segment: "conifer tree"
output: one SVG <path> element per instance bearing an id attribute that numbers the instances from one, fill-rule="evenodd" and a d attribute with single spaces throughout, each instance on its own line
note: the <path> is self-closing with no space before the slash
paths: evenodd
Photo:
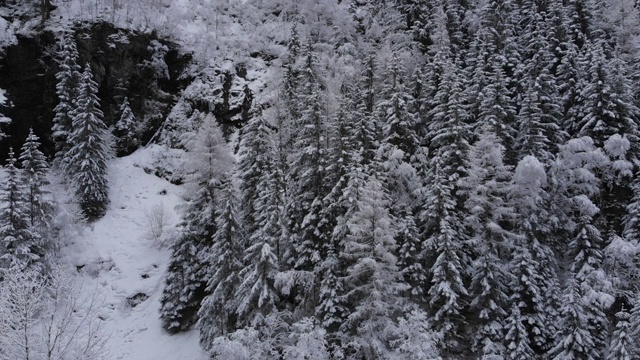
<path id="1" fill-rule="evenodd" d="M 238 171 L 239 177 L 241 181 L 240 186 L 243 217 L 246 230 L 250 234 L 254 232 L 259 225 L 255 219 L 256 213 L 256 202 L 258 197 L 257 188 L 259 179 L 268 168 L 275 169 L 273 161 L 276 161 L 273 157 L 272 130 L 264 115 L 260 114 L 256 114 L 242 129 L 242 136 L 240 140 Z"/>
<path id="2" fill-rule="evenodd" d="M 468 114 L 460 97 L 462 86 L 459 70 L 455 65 L 448 63 L 441 85 L 436 94 L 437 105 L 430 111 L 431 121 L 429 126 L 432 155 L 422 188 L 419 192 L 420 200 L 423 204 L 417 217 L 421 235 L 425 242 L 423 252 L 428 258 L 427 262 L 430 278 L 430 287 L 427 292 L 430 296 L 430 305 L 434 318 L 434 331 L 442 338 L 440 351 L 443 356 L 457 356 L 462 349 L 463 330 L 467 324 L 462 313 L 467 306 L 468 294 L 463 277 L 467 272 L 468 261 L 463 244 L 467 235 L 462 226 L 462 220 L 457 208 L 457 180 L 464 171 L 462 163 L 469 146 L 469 127 L 466 121 Z"/>
<path id="3" fill-rule="evenodd" d="M 542 242 L 548 233 L 545 221 L 548 217 L 546 209 L 548 178 L 544 165 L 532 156 L 527 156 L 518 163 L 513 176 L 509 198 L 516 214 L 514 228 L 517 235 L 513 242 L 512 257 L 509 264 L 509 271 L 512 280 L 508 287 L 511 302 L 519 305 L 521 315 L 529 337 L 529 346 L 539 353 L 546 351 L 553 336 L 555 323 L 554 315 L 555 301 L 557 294 L 557 265 L 553 254 L 548 245 Z"/>
<path id="4" fill-rule="evenodd" d="M 10 149 L 7 161 L 7 179 L 3 186 L 1 194 L 2 206 L 0 210 L 0 269 L 17 268 L 19 272 L 25 270 L 44 257 L 42 239 L 30 224 L 29 206 L 26 188 L 19 170 L 15 167 L 16 161 L 12 148 Z"/>
<path id="5" fill-rule="evenodd" d="M 78 93 L 77 106 L 73 119 L 73 129 L 68 138 L 71 148 L 63 155 L 62 162 L 63 169 L 68 178 L 72 180 L 77 199 L 85 216 L 89 220 L 96 220 L 104 215 L 109 203 L 107 173 L 109 160 L 113 157 L 110 135 L 103 120 L 103 114 L 100 108 L 97 85 L 93 78 L 89 64 L 86 64 L 82 77 L 82 82 Z"/>
<path id="6" fill-rule="evenodd" d="M 298 284 L 299 310 L 310 312 L 314 310 L 317 300 L 317 291 L 318 281 L 316 267 L 325 255 L 329 227 L 326 219 L 320 216 L 324 206 L 323 202 L 329 187 L 324 180 L 327 158 L 324 101 L 319 81 L 315 72 L 315 56 L 309 44 L 305 50 L 305 66 L 303 70 L 304 90 L 301 95 L 302 113 L 295 126 L 299 129 L 295 143 L 295 147 L 289 172 L 287 176 L 289 187 L 286 213 L 290 222 L 288 226 L 292 235 L 291 240 L 294 251 L 293 269 L 301 274 L 297 279 L 303 279 L 303 283 Z M 273 252 L 274 244 L 269 244 Z"/>
<path id="7" fill-rule="evenodd" d="M 631 354 L 629 351 L 633 341 L 629 333 L 630 327 L 629 321 L 630 315 L 623 307 L 616 315 L 616 327 L 612 335 L 606 360 L 631 360 L 632 358 Z"/>
<path id="8" fill-rule="evenodd" d="M 606 56 L 603 42 L 598 42 L 593 44 L 589 43 L 587 58 L 588 62 L 585 69 L 586 75 L 582 84 L 580 96 L 582 100 L 576 121 L 575 130 L 579 136 L 590 136 L 598 146 L 602 146 L 609 137 L 615 134 L 626 135 L 636 138 L 638 133 L 638 120 L 640 116 L 640 111 L 634 103 L 628 78 L 625 77 L 625 67 L 617 60 L 611 61 Z"/>
<path id="9" fill-rule="evenodd" d="M 206 290 L 211 271 L 207 263 L 213 237 L 216 232 L 216 212 L 219 189 L 224 179 L 228 178 L 233 166 L 233 160 L 224 140 L 220 129 L 213 116 L 206 116 L 195 138 L 186 144 L 190 154 L 186 169 L 193 169 L 188 175 L 186 184 L 188 200 L 184 210 L 181 233 L 173 244 L 162 296 L 160 314 L 165 329 L 173 333 L 186 330 L 197 321 L 197 315 L 201 302 L 207 294 Z"/>
<path id="10" fill-rule="evenodd" d="M 456 211 L 456 202 L 453 192 L 453 186 L 446 175 L 446 166 L 436 161 L 433 177 L 428 183 L 428 191 L 426 197 L 427 205 L 423 211 L 430 214 L 425 250 L 432 252 L 436 257 L 429 270 L 431 282 L 428 292 L 430 299 L 429 305 L 433 314 L 433 328 L 437 335 L 443 337 L 440 346 L 440 351 L 443 356 L 456 357 L 464 348 L 463 342 L 464 336 L 463 332 L 467 325 L 467 320 L 462 316 L 468 303 L 468 293 L 463 278 L 467 270 L 464 261 L 463 246 L 465 235 L 459 215 Z"/>
<path id="11" fill-rule="evenodd" d="M 630 300 L 631 308 L 629 315 L 629 336 L 633 339 L 637 339 L 640 334 L 640 298 L 637 293 L 632 295 Z M 640 346 L 636 343 L 632 342 L 630 348 L 628 349 L 633 358 L 637 357 L 640 353 Z"/>
<path id="12" fill-rule="evenodd" d="M 354 335 L 362 356 L 366 358 L 376 358 L 387 352 L 397 324 L 395 319 L 406 310 L 401 293 L 408 288 L 396 266 L 393 220 L 388 212 L 388 199 L 380 183 L 375 177 L 357 173 L 361 171 L 356 167 L 350 185 L 354 187 L 356 198 L 350 205 L 354 206 L 348 210 L 344 220 L 349 232 L 345 243 L 344 258 L 348 263 L 345 281 L 348 285 L 346 296 L 349 304 L 354 304 L 342 327 L 344 332 Z"/>
<path id="13" fill-rule="evenodd" d="M 246 134 L 247 138 L 242 144 L 249 147 L 241 152 L 246 156 L 243 160 L 245 164 L 253 163 L 254 176 L 245 178 L 248 182 L 242 184 L 244 191 L 254 194 L 251 200 L 253 211 L 250 217 L 253 222 L 253 228 L 243 249 L 243 253 L 245 268 L 240 271 L 238 280 L 239 286 L 234 299 L 237 309 L 239 324 L 246 326 L 254 324 L 261 317 L 265 317 L 274 311 L 280 299 L 280 294 L 275 288 L 275 278 L 280 269 L 280 263 L 284 258 L 285 251 L 283 242 L 284 220 L 283 216 L 284 202 L 284 190 L 282 174 L 278 167 L 275 145 L 269 136 L 270 132 L 267 126 L 265 119 L 257 118 L 252 126 L 252 132 Z M 245 172 L 246 176 L 252 172 Z"/>
<path id="14" fill-rule="evenodd" d="M 205 260 L 211 272 L 206 289 L 207 296 L 203 299 L 201 307 L 198 313 L 198 328 L 200 332 L 200 345 L 208 351 L 216 336 L 223 335 L 234 328 L 235 311 L 234 294 L 239 282 L 238 274 L 243 267 L 242 257 L 243 246 L 246 241 L 242 227 L 236 209 L 238 205 L 238 200 L 231 180 L 227 180 L 223 186 L 219 202 L 221 207 L 216 216 L 216 231 L 213 237 L 211 247 Z"/>
<path id="15" fill-rule="evenodd" d="M 46 230 L 50 224 L 53 209 L 53 205 L 51 201 L 48 197 L 49 193 L 47 187 L 50 183 L 47 178 L 49 167 L 45 156 L 39 149 L 40 146 L 39 137 L 33 133 L 31 128 L 29 134 L 21 150 L 19 160 L 23 169 L 24 183 L 27 188 L 27 200 L 29 207 L 28 213 L 30 221 L 30 226 L 35 229 Z"/>
<path id="16" fill-rule="evenodd" d="M 506 321 L 505 327 L 506 333 L 504 340 L 506 349 L 506 359 L 513 360 L 523 360 L 535 358 L 535 353 L 531 347 L 529 335 L 526 326 L 526 319 L 521 316 L 520 306 L 516 303 L 514 303 L 511 308 L 510 314 Z"/>
<path id="17" fill-rule="evenodd" d="M 328 206 L 323 210 L 323 214 L 332 225 L 329 241 L 326 246 L 327 256 L 319 265 L 321 278 L 315 315 L 327 331 L 333 336 L 332 345 L 336 346 L 337 332 L 348 314 L 349 310 L 345 296 L 347 289 L 344 281 L 346 264 L 342 255 L 349 231 L 346 225 L 345 215 L 355 199 L 352 189 L 349 185 L 351 170 L 359 164 L 359 150 L 356 143 L 357 135 L 349 109 L 352 103 L 348 98 L 343 97 L 338 112 L 334 118 L 332 126 L 333 134 L 329 165 L 327 170 L 334 188 L 326 195 L 324 203 Z"/>
<path id="18" fill-rule="evenodd" d="M 56 76 L 58 82 L 56 86 L 56 91 L 59 101 L 58 105 L 54 109 L 54 115 L 52 131 L 52 137 L 55 143 L 55 164 L 61 167 L 60 163 L 73 144 L 68 140 L 73 130 L 73 122 L 77 106 L 77 102 L 79 94 L 80 85 L 82 81 L 81 69 L 78 60 L 79 56 L 77 50 L 73 32 L 66 32 L 60 40 L 60 50 L 58 54 L 60 65 L 60 69 Z"/>
<path id="19" fill-rule="evenodd" d="M 238 274 L 240 280 L 234 301 L 237 305 L 238 324 L 245 327 L 257 325 L 261 320 L 276 310 L 276 306 L 279 301 L 279 295 L 275 288 L 275 278 L 279 269 L 277 258 L 269 238 L 254 234 L 250 240 L 250 245 L 245 251 L 244 263 L 248 265 Z"/>
<path id="20" fill-rule="evenodd" d="M 418 182 L 416 171 L 412 164 L 412 159 L 418 150 L 420 143 L 416 131 L 416 121 L 413 113 L 408 110 L 412 99 L 405 86 L 404 71 L 395 53 L 387 71 L 387 82 L 384 86 L 381 97 L 389 100 L 382 100 L 376 106 L 381 122 L 384 127 L 384 138 L 381 144 L 381 148 L 385 173 L 385 184 L 392 198 L 392 214 L 397 214 L 400 209 L 408 207 L 412 209 L 416 207 L 412 194 L 416 189 Z"/>
<path id="21" fill-rule="evenodd" d="M 120 118 L 114 128 L 114 134 L 116 137 L 116 145 L 117 153 L 121 155 L 129 154 L 138 144 L 137 135 L 135 131 L 136 121 L 135 117 L 131 109 L 127 97 L 125 97 L 120 107 Z"/>
<path id="22" fill-rule="evenodd" d="M 471 231 L 471 240 L 479 254 L 473 265 L 472 281 L 470 287 L 471 307 L 477 312 L 479 325 L 474 338 L 473 350 L 487 358 L 505 356 L 506 353 L 502 343 L 507 312 L 508 297 L 505 286 L 512 281 L 505 270 L 504 261 L 500 255 L 506 253 L 516 235 L 501 225 L 514 220 L 514 210 L 510 205 L 507 198 L 510 186 L 508 182 L 511 175 L 509 167 L 503 164 L 503 149 L 496 136 L 487 130 L 470 149 L 465 165 L 467 175 L 459 180 L 460 193 L 465 197 L 465 215 L 464 223 Z"/>
<path id="23" fill-rule="evenodd" d="M 555 344 L 548 354 L 550 358 L 555 360 L 574 359 L 594 360 L 600 358 L 598 353 L 594 352 L 595 342 L 592 333 L 588 331 L 588 320 L 585 316 L 585 312 L 582 300 L 583 294 L 576 283 L 570 282 L 568 285 L 568 290 L 563 298 L 561 311 L 562 321 L 559 327 L 559 335 Z"/>
<path id="24" fill-rule="evenodd" d="M 409 287 L 408 292 L 408 297 L 414 302 L 418 304 L 426 304 L 425 291 L 428 287 L 427 278 L 427 272 L 424 267 L 424 263 L 421 258 L 421 254 L 423 250 L 423 244 L 415 220 L 414 214 L 410 210 L 406 210 L 396 215 L 396 234 L 395 238 L 398 250 L 397 251 L 397 263 L 400 273 L 403 275 L 404 281 Z"/>

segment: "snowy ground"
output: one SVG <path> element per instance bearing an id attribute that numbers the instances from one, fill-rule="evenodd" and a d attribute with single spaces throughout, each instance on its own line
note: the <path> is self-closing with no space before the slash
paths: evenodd
<path id="1" fill-rule="evenodd" d="M 84 266 L 79 272 L 79 280 L 83 281 L 83 291 L 97 291 L 105 301 L 99 315 L 105 320 L 104 326 L 110 337 L 108 343 L 109 359 L 138 360 L 197 360 L 208 358 L 199 349 L 197 331 L 171 336 L 162 330 L 158 314 L 159 303 L 169 251 L 157 246 L 145 236 L 147 226 L 145 215 L 153 208 L 161 204 L 169 215 L 173 226 L 179 217 L 174 208 L 181 202 L 179 195 L 182 189 L 144 171 L 142 167 L 150 162 L 152 150 L 142 149 L 125 158 L 116 159 L 110 169 L 111 205 L 105 217 L 87 227 L 75 244 L 63 249 L 63 254 L 76 266 Z M 134 306 L 127 299 L 141 293 L 150 297 Z"/>

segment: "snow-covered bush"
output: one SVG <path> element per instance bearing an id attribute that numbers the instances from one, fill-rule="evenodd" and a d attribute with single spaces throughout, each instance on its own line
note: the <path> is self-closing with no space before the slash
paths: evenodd
<path id="1" fill-rule="evenodd" d="M 145 213 L 145 238 L 150 241 L 152 241 L 155 246 L 162 248 L 168 246 L 168 240 L 172 237 L 168 236 L 170 228 L 172 222 L 170 212 L 165 208 L 164 204 L 160 203 L 148 209 Z"/>

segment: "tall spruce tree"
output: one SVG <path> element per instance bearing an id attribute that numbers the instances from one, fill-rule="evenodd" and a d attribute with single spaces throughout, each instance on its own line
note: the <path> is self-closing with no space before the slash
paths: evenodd
<path id="1" fill-rule="evenodd" d="M 24 182 L 27 188 L 28 213 L 30 221 L 30 226 L 41 231 L 45 231 L 50 225 L 52 218 L 53 204 L 49 197 L 50 193 L 47 187 L 50 183 L 47 177 L 48 176 L 49 166 L 46 158 L 40 149 L 40 143 L 39 138 L 31 128 L 29 134 L 22 147 L 19 159 L 23 170 Z"/>
<path id="2" fill-rule="evenodd" d="M 52 130 L 52 135 L 55 145 L 55 159 L 54 164 L 60 167 L 64 156 L 70 149 L 73 143 L 68 140 L 73 130 L 73 120 L 75 115 L 79 93 L 80 85 L 82 81 L 81 68 L 78 62 L 79 57 L 73 32 L 66 32 L 62 37 L 59 42 L 60 49 L 58 53 L 60 70 L 55 74 L 58 81 L 56 88 L 56 92 L 59 102 L 54 109 L 54 114 Z"/>
<path id="3" fill-rule="evenodd" d="M 511 169 L 503 164 L 504 147 L 500 145 L 498 138 L 490 130 L 483 133 L 480 138 L 470 149 L 465 165 L 467 175 L 459 180 L 460 192 L 465 199 L 465 226 L 470 229 L 471 241 L 480 254 L 473 264 L 472 281 L 469 289 L 471 301 L 470 305 L 478 315 L 478 326 L 474 336 L 473 351 L 488 359 L 495 357 L 505 356 L 506 352 L 502 341 L 505 334 L 505 322 L 507 315 L 508 296 L 506 292 L 506 286 L 511 280 L 506 270 L 504 258 L 516 235 L 503 225 L 514 220 L 515 214 L 507 198 L 510 188 L 509 180 L 511 175 Z"/>
<path id="4" fill-rule="evenodd" d="M 205 260 L 211 271 L 206 290 L 207 296 L 203 299 L 201 307 L 198 313 L 198 328 L 200 332 L 200 344 L 204 349 L 209 350 L 215 338 L 235 329 L 236 305 L 233 299 L 239 283 L 238 275 L 243 267 L 242 257 L 243 246 L 246 241 L 244 232 L 236 209 L 238 205 L 238 198 L 231 180 L 226 180 L 220 195 L 220 207 L 216 215 L 216 231 L 213 237 L 211 248 Z"/>
<path id="5" fill-rule="evenodd" d="M 630 326 L 629 322 L 630 316 L 628 312 L 623 308 L 615 315 L 616 319 L 616 327 L 612 335 L 611 340 L 606 358 L 606 360 L 631 360 L 632 358 L 630 351 L 629 351 L 632 345 L 632 340 L 630 332 Z"/>
<path id="6" fill-rule="evenodd" d="M 396 265 L 394 233 L 393 219 L 388 212 L 388 198 L 380 182 L 375 177 L 363 173 L 361 168 L 355 165 L 350 185 L 356 197 L 344 217 L 345 225 L 348 229 L 343 256 L 348 265 L 345 271 L 346 295 L 349 304 L 354 304 L 341 328 L 345 332 L 355 337 L 353 342 L 357 344 L 358 354 L 366 358 L 376 358 L 388 352 L 397 327 L 396 318 L 408 309 L 404 305 L 402 294 L 408 287 L 403 281 L 402 275 Z"/>
<path id="7" fill-rule="evenodd" d="M 220 186 L 232 171 L 233 161 L 216 120 L 211 116 L 206 116 L 194 138 L 186 144 L 190 154 L 186 169 L 191 170 L 186 183 L 188 200 L 184 210 L 181 233 L 172 246 L 161 302 L 160 316 L 163 321 L 163 327 L 170 332 L 185 331 L 197 321 L 197 314 L 202 300 L 208 295 L 206 289 L 212 270 L 207 262 L 216 228 L 216 211 Z"/>
<path id="8" fill-rule="evenodd" d="M 72 182 L 78 202 L 86 218 L 91 221 L 100 218 L 105 214 L 109 201 L 109 190 L 107 177 L 108 163 L 113 156 L 111 137 L 104 122 L 99 99 L 97 95 L 98 90 L 97 84 L 93 79 L 91 68 L 87 62 L 83 73 L 77 100 L 77 109 L 74 113 L 72 131 L 69 135 L 68 140 L 72 145 L 62 157 L 62 166 L 65 174 Z"/>
<path id="9" fill-rule="evenodd" d="M 40 237 L 30 224 L 30 216 L 27 190 L 20 172 L 16 167 L 16 159 L 11 148 L 7 162 L 7 180 L 3 185 L 1 194 L 2 206 L 0 210 L 0 269 L 14 268 L 23 271 L 44 257 L 43 245 Z"/>
<path id="10" fill-rule="evenodd" d="M 294 251 L 293 268 L 302 276 L 297 276 L 302 282 L 297 284 L 299 299 L 299 310 L 312 313 L 317 301 L 318 280 L 316 267 L 324 257 L 326 250 L 325 246 L 328 242 L 329 227 L 326 219 L 320 216 L 323 206 L 324 197 L 328 192 L 328 186 L 325 182 L 327 154 L 324 102 L 320 81 L 316 73 L 316 58 L 310 43 L 305 50 L 305 64 L 303 69 L 304 89 L 300 96 L 301 104 L 301 115 L 296 124 L 299 131 L 297 135 L 291 165 L 287 175 L 289 187 L 286 212 L 290 222 L 289 227 L 292 236 L 291 241 Z"/>

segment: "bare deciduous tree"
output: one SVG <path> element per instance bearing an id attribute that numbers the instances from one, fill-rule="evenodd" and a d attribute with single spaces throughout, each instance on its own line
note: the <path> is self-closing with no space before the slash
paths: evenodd
<path id="1" fill-rule="evenodd" d="M 4 280 L 0 285 L 0 360 L 59 360 L 76 359 L 81 360 L 106 359 L 107 353 L 106 344 L 108 337 L 104 331 L 98 313 L 101 303 L 98 291 L 84 291 L 82 284 L 75 281 L 60 269 L 55 267 L 52 272 L 44 276 L 32 269 L 24 272 L 8 270 L 4 273 Z"/>

